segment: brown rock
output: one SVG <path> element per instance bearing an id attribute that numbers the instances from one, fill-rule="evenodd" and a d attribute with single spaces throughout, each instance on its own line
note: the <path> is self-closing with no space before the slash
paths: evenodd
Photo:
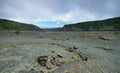
<path id="1" fill-rule="evenodd" d="M 52 65 L 48 62 L 46 64 L 46 68 L 48 69 L 52 69 Z"/>
<path id="2" fill-rule="evenodd" d="M 58 61 L 56 61 L 56 66 L 61 66 L 61 63 Z"/>
<path id="3" fill-rule="evenodd" d="M 55 61 L 56 63 L 55 59 L 53 59 L 49 62 L 53 65 L 55 65 Z"/>

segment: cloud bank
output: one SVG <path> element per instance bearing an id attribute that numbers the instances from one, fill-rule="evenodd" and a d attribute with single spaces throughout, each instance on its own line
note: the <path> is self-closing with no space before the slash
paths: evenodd
<path id="1" fill-rule="evenodd" d="M 35 24 L 41 27 L 62 27 L 64 24 L 73 23 L 86 21 L 99 20 L 113 17 L 117 17 L 120 16 L 120 0 L 1 0 L 0 3 L 0 18 L 4 18 L 13 20 L 23 22 Z"/>

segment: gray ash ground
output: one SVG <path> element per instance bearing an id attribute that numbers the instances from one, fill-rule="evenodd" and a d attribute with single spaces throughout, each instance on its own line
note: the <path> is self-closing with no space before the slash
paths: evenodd
<path id="1" fill-rule="evenodd" d="M 73 32 L 68 32 L 70 31 L 62 32 L 51 32 L 27 31 L 22 31 L 19 36 L 14 35 L 14 31 L 0 31 L 0 73 L 120 73 L 120 32 L 118 31 L 95 31 L 85 32 L 87 31 L 81 32 L 77 32 L 79 31 Z M 47 69 L 46 67 L 42 66 L 37 62 L 37 58 L 40 56 L 46 56 L 44 55 L 51 56 L 55 56 L 62 62 L 61 66 L 52 66 L 52 69 Z M 60 58 L 56 55 L 62 55 L 62 58 Z"/>

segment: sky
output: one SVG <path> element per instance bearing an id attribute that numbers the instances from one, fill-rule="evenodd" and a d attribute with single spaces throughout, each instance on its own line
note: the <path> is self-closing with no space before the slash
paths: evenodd
<path id="1" fill-rule="evenodd" d="M 66 24 L 70 24 L 80 22 L 90 21 L 106 19 L 108 18 L 119 17 L 120 15 L 120 0 L 0 0 L 0 18 L 2 18 L 16 21 L 20 22 L 33 24 L 38 26 L 42 28 L 51 28 L 62 27 Z"/>

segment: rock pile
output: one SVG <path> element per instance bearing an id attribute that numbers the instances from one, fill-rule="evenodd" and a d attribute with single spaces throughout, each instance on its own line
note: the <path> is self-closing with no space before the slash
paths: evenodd
<path id="1" fill-rule="evenodd" d="M 112 38 L 105 36 L 99 36 L 98 38 L 102 40 L 109 41 L 113 40 L 112 39 Z"/>
<path id="2" fill-rule="evenodd" d="M 53 66 L 60 66 L 61 64 L 61 62 L 56 58 L 58 57 L 50 56 L 39 56 L 37 59 L 38 63 L 42 66 L 44 66 L 48 69 L 52 69 Z"/>

